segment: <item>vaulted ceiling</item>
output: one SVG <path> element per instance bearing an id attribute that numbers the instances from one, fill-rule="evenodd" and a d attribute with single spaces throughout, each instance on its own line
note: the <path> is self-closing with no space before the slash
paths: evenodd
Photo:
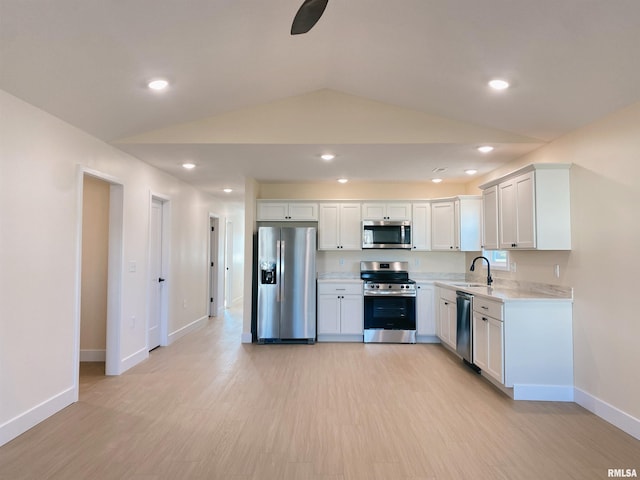
<path id="1" fill-rule="evenodd" d="M 133 0 L 129 1 L 77 0 L 1 0 L 0 5 L 0 87 L 83 130 L 173 174 L 216 194 L 225 185 L 241 191 L 245 174 L 262 181 L 333 181 L 340 175 L 356 181 L 400 181 L 432 178 L 434 168 L 448 168 L 437 175 L 448 181 L 464 181 L 464 168 L 475 168 L 482 173 L 611 112 L 640 100 L 640 3 L 636 0 L 480 0 L 330 0 L 324 16 L 307 35 L 290 36 L 291 21 L 302 0 Z M 487 89 L 487 81 L 497 77 L 509 80 L 512 87 L 500 93 Z M 165 92 L 150 92 L 146 82 L 162 76 L 171 83 Z M 496 146 L 494 153 L 481 156 L 474 148 L 486 142 Z M 329 150 L 338 155 L 330 165 L 319 160 L 319 154 Z M 197 173 L 183 171 L 179 165 L 187 159 L 197 164 Z"/>

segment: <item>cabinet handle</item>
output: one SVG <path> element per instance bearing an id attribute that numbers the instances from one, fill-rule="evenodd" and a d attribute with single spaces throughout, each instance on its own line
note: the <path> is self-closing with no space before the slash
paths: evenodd
<path id="1" fill-rule="evenodd" d="M 336 291 L 346 291 L 346 288 L 336 288 Z"/>
<path id="2" fill-rule="evenodd" d="M 481 306 L 482 309 L 487 310 L 488 310 L 488 307 L 483 305 L 484 306 Z"/>
<path id="3" fill-rule="evenodd" d="M 488 320 L 486 317 L 482 317 L 483 322 L 484 321 L 488 321 Z"/>

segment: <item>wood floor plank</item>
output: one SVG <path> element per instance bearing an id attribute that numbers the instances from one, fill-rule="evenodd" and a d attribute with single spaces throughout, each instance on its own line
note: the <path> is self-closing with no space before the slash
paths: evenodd
<path id="1" fill-rule="evenodd" d="M 0 449 L 0 480 L 113 480 L 212 480 L 435 480 L 458 479 L 490 480 L 551 479 L 604 479 L 609 468 L 640 468 L 640 442 L 573 403 L 514 402 L 468 368 L 440 345 L 385 345 L 346 343 L 306 345 L 249 345 L 239 343 L 242 320 L 240 311 L 228 311 L 224 317 L 211 319 L 206 327 L 180 339 L 169 347 L 154 350 L 148 360 L 118 377 L 104 377 L 104 364 L 81 364 L 80 400 Z"/>

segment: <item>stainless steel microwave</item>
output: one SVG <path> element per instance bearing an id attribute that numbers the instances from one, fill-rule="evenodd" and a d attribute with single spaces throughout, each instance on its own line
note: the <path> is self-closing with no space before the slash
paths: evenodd
<path id="1" fill-rule="evenodd" d="M 384 220 L 382 221 L 363 221 L 362 244 L 362 249 L 412 249 L 411 236 L 411 221 L 392 221 Z"/>

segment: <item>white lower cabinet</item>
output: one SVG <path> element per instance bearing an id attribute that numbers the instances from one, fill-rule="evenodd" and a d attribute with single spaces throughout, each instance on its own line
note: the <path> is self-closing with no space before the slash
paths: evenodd
<path id="1" fill-rule="evenodd" d="M 363 341 L 363 297 L 362 282 L 318 282 L 317 318 L 317 341 Z"/>
<path id="2" fill-rule="evenodd" d="M 437 342 L 436 333 L 436 315 L 434 301 L 434 294 L 435 288 L 432 283 L 417 283 L 416 314 L 416 339 L 418 343 L 432 343 Z"/>
<path id="3" fill-rule="evenodd" d="M 543 294 L 537 298 L 528 293 L 524 295 L 508 290 L 497 290 L 491 296 L 476 294 L 471 287 L 467 293 L 474 294 L 472 318 L 472 333 L 473 363 L 482 370 L 482 374 L 515 400 L 570 401 L 574 400 L 573 369 L 572 298 L 552 298 Z M 437 286 L 438 310 L 437 335 L 445 345 L 455 351 L 455 333 L 456 319 L 455 286 L 445 287 Z"/>
<path id="4" fill-rule="evenodd" d="M 494 302 L 485 299 L 476 297 L 474 300 L 474 306 L 472 319 L 473 323 L 472 329 L 473 333 L 473 363 L 482 369 L 485 373 L 489 375 L 499 382 L 504 384 L 504 325 L 502 319 L 502 303 Z"/>
<path id="5" fill-rule="evenodd" d="M 438 296 L 437 335 L 441 341 L 453 349 L 456 350 L 457 330 L 457 320 L 456 315 L 457 311 L 456 302 L 456 294 L 454 290 L 442 288 L 438 288 Z"/>

